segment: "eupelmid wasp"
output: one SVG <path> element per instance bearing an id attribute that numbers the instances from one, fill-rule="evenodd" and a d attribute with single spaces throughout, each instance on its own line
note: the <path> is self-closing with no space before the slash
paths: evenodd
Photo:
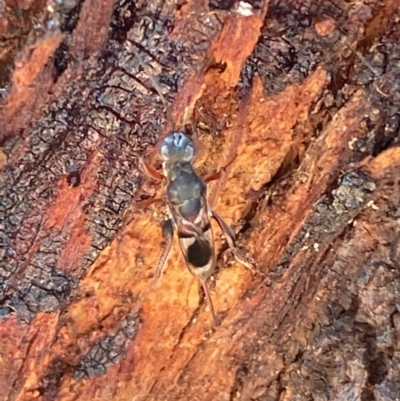
<path id="1" fill-rule="evenodd" d="M 193 141 L 184 132 L 176 131 L 165 137 L 159 148 L 159 155 L 162 161 L 163 175 L 140 157 L 138 157 L 146 173 L 154 179 L 167 179 L 166 202 L 168 209 L 169 219 L 164 222 L 162 229 L 163 237 L 167 239 L 166 245 L 157 265 L 155 280 L 159 280 L 165 270 L 172 247 L 174 232 L 178 235 L 182 253 L 189 270 L 200 282 L 203 288 L 207 302 L 211 311 L 215 325 L 219 324 L 210 295 L 206 281 L 215 272 L 216 258 L 213 234 L 209 218 L 215 219 L 225 235 L 227 243 L 237 261 L 246 267 L 254 271 L 254 264 L 251 259 L 239 252 L 235 245 L 234 238 L 235 234 L 228 224 L 211 208 L 207 200 L 207 190 L 206 183 L 219 178 L 227 166 L 211 176 L 203 180 L 198 176 L 193 166 L 198 150 Z M 158 84 L 150 75 L 152 81 L 164 104 L 166 103 Z M 136 50 L 135 54 L 142 67 L 146 68 L 145 64 Z"/>
<path id="2" fill-rule="evenodd" d="M 233 230 L 216 212 L 212 210 L 207 200 L 207 191 L 206 182 L 220 178 L 223 169 L 203 181 L 197 174 L 192 164 L 196 158 L 197 152 L 193 142 L 188 136 L 181 132 L 173 132 L 164 139 L 159 148 L 159 155 L 162 161 L 164 175 L 141 159 L 141 163 L 147 174 L 156 179 L 167 179 L 166 202 L 170 218 L 164 222 L 162 232 L 167 241 L 165 248 L 158 262 L 155 276 L 156 280 L 160 279 L 165 269 L 172 246 L 174 231 L 178 235 L 181 250 L 190 271 L 201 283 L 205 296 L 213 317 L 214 324 L 218 326 L 218 320 L 211 299 L 206 281 L 215 271 L 216 259 L 213 235 L 210 220 L 210 216 L 215 219 L 224 233 L 229 247 L 238 261 L 245 266 L 253 270 L 253 263 L 246 257 L 239 252 L 235 246 Z"/>

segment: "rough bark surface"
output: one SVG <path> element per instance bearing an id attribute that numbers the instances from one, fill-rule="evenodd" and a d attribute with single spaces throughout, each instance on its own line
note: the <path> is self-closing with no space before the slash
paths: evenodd
<path id="1" fill-rule="evenodd" d="M 23 1 L 0 3 L 1 67 L 0 154 L 0 399 L 9 401 L 48 400 L 222 400 L 364 400 L 398 400 L 400 392 L 400 133 L 400 1 L 252 1 L 252 16 L 241 15 L 239 4 L 229 1 L 178 1 L 82 0 L 54 3 Z M 210 291 L 222 325 L 214 327 L 199 284 L 186 269 L 177 245 L 161 282 L 151 284 L 163 244 L 160 226 L 166 211 L 162 203 L 139 209 L 139 201 L 163 196 L 164 186 L 142 175 L 136 153 L 157 165 L 157 143 L 174 128 L 198 132 L 202 148 L 196 165 L 203 178 L 234 159 L 221 179 L 209 184 L 209 201 L 236 231 L 239 245 L 255 258 L 258 274 L 232 262 L 222 236 L 215 226 L 218 266 Z"/>

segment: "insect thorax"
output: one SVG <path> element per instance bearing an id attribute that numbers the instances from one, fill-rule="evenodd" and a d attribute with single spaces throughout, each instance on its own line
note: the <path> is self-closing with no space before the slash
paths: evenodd
<path id="1" fill-rule="evenodd" d="M 204 207 L 206 200 L 206 186 L 200 178 L 198 177 L 191 164 L 187 162 L 176 162 L 169 166 L 168 167 L 168 178 L 169 182 L 167 188 L 167 199 L 169 203 L 175 206 L 180 206 L 182 208 L 182 214 L 192 215 L 199 212 L 202 207 Z"/>

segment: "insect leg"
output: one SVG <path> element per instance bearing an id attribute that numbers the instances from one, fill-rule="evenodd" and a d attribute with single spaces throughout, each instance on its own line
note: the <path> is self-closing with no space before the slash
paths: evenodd
<path id="1" fill-rule="evenodd" d="M 165 239 L 166 237 L 166 243 L 163 251 L 158 261 L 154 280 L 157 281 L 160 279 L 166 267 L 169 256 L 172 248 L 173 238 L 173 232 L 174 234 L 172 219 L 164 221 L 162 228 L 162 234 Z"/>
<path id="2" fill-rule="evenodd" d="M 139 156 L 139 160 L 142 167 L 145 173 L 152 178 L 153 178 L 157 180 L 162 180 L 165 178 L 163 174 L 158 171 L 143 159 L 140 157 Z"/>
<path id="3" fill-rule="evenodd" d="M 134 156 L 137 157 L 142 168 L 142 169 L 148 176 L 157 180 L 162 180 L 166 177 L 163 174 L 158 171 L 147 162 L 140 156 L 138 152 L 135 151 L 130 153 Z"/>
<path id="4" fill-rule="evenodd" d="M 213 319 L 214 325 L 214 326 L 218 326 L 220 323 L 220 322 L 215 312 L 210 294 L 205 280 L 203 280 L 199 279 L 203 288 L 204 291 L 207 304 L 209 307 L 211 311 Z"/>
<path id="5" fill-rule="evenodd" d="M 164 201 L 164 199 L 156 198 L 149 198 L 151 199 L 147 199 L 139 201 L 135 203 L 135 207 L 138 209 L 144 209 L 150 206 L 155 203 Z"/>
<path id="6" fill-rule="evenodd" d="M 253 261 L 248 257 L 240 252 L 236 247 L 234 241 L 234 233 L 230 226 L 218 215 L 215 211 L 211 210 L 211 216 L 216 220 L 224 234 L 226 238 L 227 243 L 233 254 L 235 258 L 239 263 L 253 271 L 255 271 L 255 266 Z"/>
<path id="7" fill-rule="evenodd" d="M 227 168 L 233 163 L 237 156 L 237 153 L 225 166 L 221 167 L 218 171 L 204 179 L 204 182 L 208 182 L 216 180 L 221 178 L 224 173 L 225 173 Z"/>

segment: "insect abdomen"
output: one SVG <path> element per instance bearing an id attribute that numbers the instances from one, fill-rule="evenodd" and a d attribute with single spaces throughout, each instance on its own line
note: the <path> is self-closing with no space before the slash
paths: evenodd
<path id="1" fill-rule="evenodd" d="M 212 257 L 212 249 L 209 243 L 195 239 L 195 241 L 188 247 L 187 252 L 187 261 L 195 268 L 203 267 L 207 265 Z"/>
<path id="2" fill-rule="evenodd" d="M 215 252 L 213 246 L 213 240 L 211 226 L 209 226 L 205 232 L 203 238 L 199 238 L 195 235 L 190 235 L 182 233 L 178 233 L 181 248 L 187 264 L 193 274 L 203 279 L 207 278 L 213 273 L 215 266 Z"/>

